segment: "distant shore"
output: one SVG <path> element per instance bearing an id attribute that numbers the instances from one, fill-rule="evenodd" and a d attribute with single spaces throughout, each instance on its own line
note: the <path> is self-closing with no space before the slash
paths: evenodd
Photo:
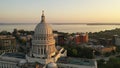
<path id="1" fill-rule="evenodd" d="M 62 32 L 74 33 L 79 32 L 97 32 L 102 31 L 115 29 L 116 28 L 120 28 L 119 24 L 120 26 L 120 23 L 49 23 L 54 31 L 55 30 Z M 0 23 L 0 31 L 7 31 L 12 32 L 15 28 L 18 29 L 22 29 L 26 30 L 31 31 L 35 29 L 35 26 L 39 23 Z"/>
<path id="2" fill-rule="evenodd" d="M 120 23 L 50 23 L 48 24 L 57 25 L 120 25 Z M 39 24 L 37 23 L 0 23 L 0 25 L 22 25 L 35 24 Z"/>

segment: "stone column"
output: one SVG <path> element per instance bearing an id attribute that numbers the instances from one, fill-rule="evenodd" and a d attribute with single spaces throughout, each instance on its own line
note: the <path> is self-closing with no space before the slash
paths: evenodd
<path id="1" fill-rule="evenodd" d="M 7 64 L 5 64 L 5 68 L 7 68 Z"/>
<path id="2" fill-rule="evenodd" d="M 4 64 L 2 64 L 2 67 L 5 68 Z"/>
<path id="3" fill-rule="evenodd" d="M 43 56 L 44 54 L 44 45 L 43 47 Z"/>
<path id="4" fill-rule="evenodd" d="M 0 68 L 2 68 L 1 62 L 0 64 Z"/>
<path id="5" fill-rule="evenodd" d="M 41 54 L 41 46 L 39 46 L 40 52 L 40 56 Z"/>
<path id="6" fill-rule="evenodd" d="M 12 64 L 10 64 L 10 68 L 12 68 Z"/>

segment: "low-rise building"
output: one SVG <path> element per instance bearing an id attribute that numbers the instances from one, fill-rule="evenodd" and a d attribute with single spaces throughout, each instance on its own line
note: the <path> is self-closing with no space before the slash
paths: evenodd
<path id="1" fill-rule="evenodd" d="M 102 54 L 109 52 L 116 51 L 116 47 L 115 46 L 111 46 L 109 47 L 105 47 L 99 50 Z"/>
<path id="2" fill-rule="evenodd" d="M 74 39 L 75 44 L 86 43 L 88 42 L 88 33 L 79 33 L 75 35 L 73 41 Z"/>
<path id="3" fill-rule="evenodd" d="M 114 35 L 113 38 L 113 44 L 118 45 L 116 46 L 120 46 L 120 36 L 116 35 Z"/>
<path id="4" fill-rule="evenodd" d="M 61 57 L 57 62 L 58 68 L 97 68 L 97 63 L 95 59 L 86 59 L 80 58 L 66 57 Z"/>
<path id="5" fill-rule="evenodd" d="M 6 35 L 2 36 L 4 35 L 0 36 L 0 53 L 7 52 L 16 52 L 17 51 L 16 48 L 16 41 L 15 37 L 11 36 L 4 36 Z"/>

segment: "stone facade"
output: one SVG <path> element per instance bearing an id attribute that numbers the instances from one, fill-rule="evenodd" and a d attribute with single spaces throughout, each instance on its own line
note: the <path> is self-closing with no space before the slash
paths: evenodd
<path id="1" fill-rule="evenodd" d="M 17 51 L 16 46 L 16 41 L 15 37 L 14 37 L 10 35 L 11 36 L 6 36 L 2 35 L 1 37 L 0 35 L 0 54 L 4 53 L 5 52 L 16 52 Z"/>

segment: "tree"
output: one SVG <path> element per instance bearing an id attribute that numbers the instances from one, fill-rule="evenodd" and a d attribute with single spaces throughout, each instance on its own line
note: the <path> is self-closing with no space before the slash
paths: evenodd
<path id="1" fill-rule="evenodd" d="M 78 54 L 76 49 L 72 49 L 72 52 L 74 56 L 77 56 Z"/>

